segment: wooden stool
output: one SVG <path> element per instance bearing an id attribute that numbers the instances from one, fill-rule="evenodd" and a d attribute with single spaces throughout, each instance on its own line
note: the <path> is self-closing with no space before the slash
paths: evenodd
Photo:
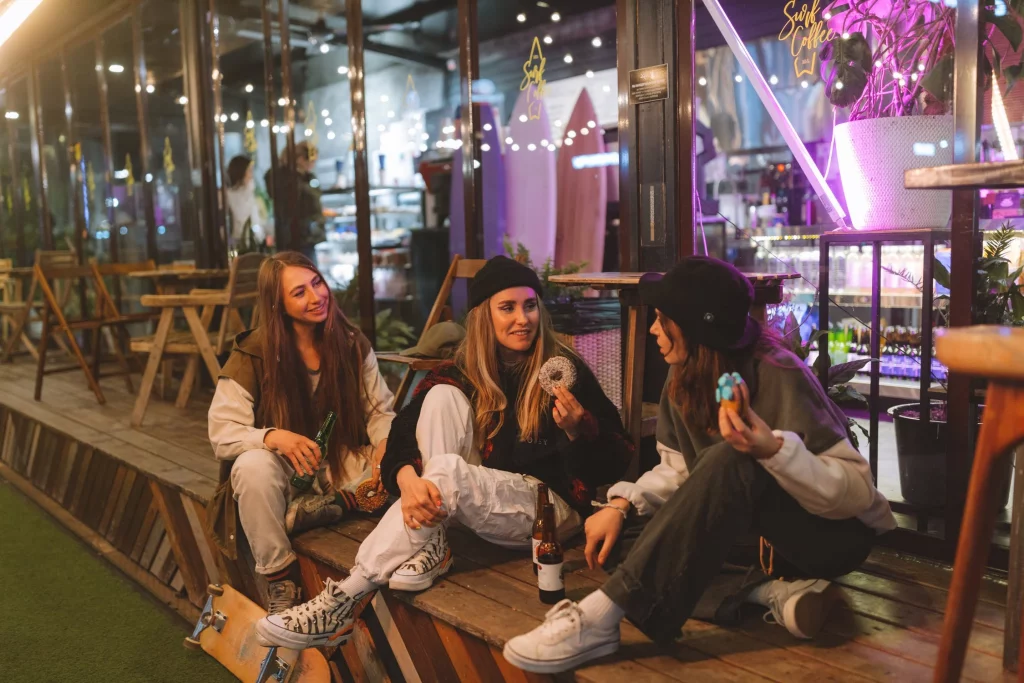
<path id="1" fill-rule="evenodd" d="M 936 345 L 937 357 L 953 372 L 987 378 L 988 382 L 983 423 L 979 431 L 962 526 L 958 544 L 934 679 L 936 683 L 953 683 L 959 680 L 979 592 L 980 582 L 989 553 L 996 516 L 995 474 L 1000 458 L 1009 457 L 1014 447 L 1024 440 L 1024 330 L 989 325 L 937 330 Z M 1024 682 L 1024 660 L 1018 663 L 1018 682 Z M 1007 611 L 1021 607 L 1007 604 Z"/>

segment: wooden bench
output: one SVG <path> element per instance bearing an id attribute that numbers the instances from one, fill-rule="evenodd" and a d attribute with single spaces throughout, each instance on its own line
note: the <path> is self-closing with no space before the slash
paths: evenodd
<path id="1" fill-rule="evenodd" d="M 255 597 L 256 587 L 242 569 L 213 552 L 203 530 L 205 504 L 215 489 L 218 467 L 206 436 L 206 401 L 196 401 L 183 411 L 162 403 L 152 405 L 145 427 L 133 430 L 128 417 L 135 397 L 119 386 L 110 387 L 106 405 L 95 404 L 87 387 L 68 376 L 56 376 L 44 402 L 32 400 L 34 368 L 27 364 L 0 365 L 0 476 L 33 500 L 134 581 L 189 620 L 197 619 L 209 581 L 227 581 Z M 629 624 L 623 624 L 623 647 L 617 655 L 575 671 L 575 680 L 629 682 L 714 681 L 843 682 L 928 680 L 936 660 L 950 577 L 949 568 L 876 550 L 860 570 L 838 579 L 844 598 L 815 642 L 796 641 L 778 626 L 763 623 L 756 608 L 738 629 L 725 629 L 692 620 L 685 625 L 683 641 L 670 651 L 657 649 Z M 449 536 L 456 559 L 452 573 L 419 595 L 382 590 L 357 622 L 354 640 L 338 650 L 327 652 L 337 681 L 439 681 L 550 682 L 552 677 L 530 675 L 508 666 L 500 654 L 506 640 L 539 624 L 548 608 L 538 601 L 535 581 L 527 554 L 504 550 L 455 527 Z M 314 596 L 328 577 L 341 578 L 351 568 L 359 544 L 373 528 L 373 520 L 351 518 L 332 528 L 313 530 L 296 539 L 305 591 Z M 964 669 L 964 681 L 1004 681 L 1001 663 L 1006 587 L 988 576 L 982 582 Z M 603 572 L 585 569 L 579 547 L 568 548 L 566 584 L 569 597 L 578 599 L 604 582 Z"/>

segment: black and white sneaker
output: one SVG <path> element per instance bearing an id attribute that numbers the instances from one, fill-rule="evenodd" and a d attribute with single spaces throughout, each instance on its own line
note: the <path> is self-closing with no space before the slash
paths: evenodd
<path id="1" fill-rule="evenodd" d="M 338 646 L 347 642 L 352 633 L 357 601 L 342 591 L 339 583 L 327 578 L 325 589 L 313 599 L 277 614 L 271 614 L 256 623 L 256 632 L 260 643 L 266 647 L 277 646 L 295 649 L 324 646 Z"/>
<path id="2" fill-rule="evenodd" d="M 297 587 L 295 582 L 289 579 L 283 579 L 278 581 L 272 581 L 268 582 L 268 614 L 279 614 L 293 607 L 300 601 L 301 589 Z"/>
<path id="3" fill-rule="evenodd" d="M 449 571 L 453 565 L 453 559 L 443 526 L 439 526 L 436 533 L 431 537 L 427 544 L 414 555 L 410 560 L 400 566 L 393 574 L 389 582 L 389 587 L 394 590 L 413 591 L 421 591 L 430 587 L 436 579 Z"/>
<path id="4" fill-rule="evenodd" d="M 297 496 L 288 504 L 285 520 L 286 530 L 289 535 L 296 535 L 312 528 L 331 525 L 339 521 L 343 516 L 344 510 L 341 506 L 334 504 L 334 497 L 305 494 Z"/>

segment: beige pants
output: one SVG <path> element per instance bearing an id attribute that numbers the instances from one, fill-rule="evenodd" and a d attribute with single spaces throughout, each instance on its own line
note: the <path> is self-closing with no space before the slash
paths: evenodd
<path id="1" fill-rule="evenodd" d="M 241 523 L 247 537 L 259 574 L 272 574 L 283 570 L 296 559 L 287 534 L 284 520 L 288 504 L 297 491 L 291 487 L 290 480 L 294 473 L 292 466 L 282 457 L 266 449 L 244 451 L 235 461 L 231 471 L 232 485 Z"/>
<path id="2" fill-rule="evenodd" d="M 439 489 L 449 521 L 456 521 L 486 540 L 502 546 L 530 551 L 538 482 L 535 478 L 480 466 L 480 456 L 473 447 L 473 409 L 467 397 L 454 386 L 440 385 L 430 389 L 425 398 L 417 425 L 417 438 L 423 462 L 423 478 L 433 482 Z M 426 544 L 435 530 L 425 527 L 415 531 L 405 525 L 400 504 L 394 504 L 385 514 L 376 528 L 361 544 L 352 572 L 378 584 L 387 583 L 392 573 Z M 579 514 L 552 491 L 549 496 L 555 507 L 559 534 L 564 538 L 578 531 L 582 524 Z"/>

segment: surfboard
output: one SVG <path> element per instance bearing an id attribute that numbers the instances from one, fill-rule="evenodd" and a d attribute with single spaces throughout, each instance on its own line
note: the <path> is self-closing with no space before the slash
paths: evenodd
<path id="1" fill-rule="evenodd" d="M 606 223 L 607 183 L 607 169 L 603 166 L 575 168 L 572 159 L 603 153 L 605 148 L 595 109 L 586 88 L 583 88 L 565 127 L 556 166 L 557 200 L 555 254 L 555 265 L 559 267 L 572 263 L 586 263 L 585 271 L 600 271 L 603 263 Z"/>
<path id="2" fill-rule="evenodd" d="M 508 200 L 508 236 L 513 245 L 520 242 L 529 250 L 533 263 L 539 266 L 555 255 L 555 238 L 557 195 L 556 190 L 556 156 L 550 122 L 543 100 L 531 102 L 529 90 L 523 90 L 517 99 L 510 118 L 507 137 L 504 141 Z"/>

